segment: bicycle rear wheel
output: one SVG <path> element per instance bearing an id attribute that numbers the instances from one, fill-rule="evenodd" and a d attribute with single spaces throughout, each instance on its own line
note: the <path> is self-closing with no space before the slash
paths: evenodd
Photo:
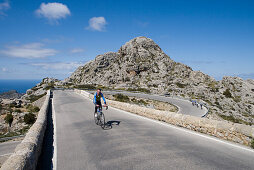
<path id="1" fill-rule="evenodd" d="M 105 128 L 105 117 L 103 113 L 101 111 L 100 120 L 100 124 L 103 129 Z"/>
<path id="2" fill-rule="evenodd" d="M 98 115 L 98 113 L 94 113 L 94 117 L 95 123 L 97 126 L 99 124 Z M 97 118 L 95 115 L 95 114 L 97 114 Z"/>

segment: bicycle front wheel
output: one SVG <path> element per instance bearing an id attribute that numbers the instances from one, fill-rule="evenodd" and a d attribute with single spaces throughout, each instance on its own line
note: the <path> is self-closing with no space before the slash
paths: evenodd
<path id="1" fill-rule="evenodd" d="M 100 120 L 101 126 L 104 130 L 105 124 L 105 117 L 103 113 L 101 111 Z"/>
<path id="2" fill-rule="evenodd" d="M 99 113 L 94 113 L 94 117 L 95 123 L 97 126 L 99 124 L 98 115 L 98 114 Z M 95 114 L 97 114 L 97 116 L 95 116 Z"/>

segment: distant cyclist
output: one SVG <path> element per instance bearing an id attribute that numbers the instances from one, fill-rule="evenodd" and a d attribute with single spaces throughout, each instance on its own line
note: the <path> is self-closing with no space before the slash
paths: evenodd
<path id="1" fill-rule="evenodd" d="M 95 113 L 97 113 L 97 109 L 102 107 L 101 101 L 101 97 L 103 100 L 105 105 L 106 105 L 106 101 L 103 94 L 101 93 L 101 89 L 97 89 L 97 91 L 94 95 L 93 103 L 95 104 Z M 97 117 L 97 114 L 94 115 Z"/>

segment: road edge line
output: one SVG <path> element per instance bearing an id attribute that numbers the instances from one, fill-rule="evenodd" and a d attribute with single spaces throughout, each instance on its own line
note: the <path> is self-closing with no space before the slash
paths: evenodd
<path id="1" fill-rule="evenodd" d="M 54 129 L 53 140 L 53 149 L 54 147 L 53 152 L 53 159 L 52 157 L 53 170 L 57 170 L 57 140 L 56 125 L 56 115 L 54 105 L 54 96 L 52 99 L 52 113 L 53 125 Z"/>
<path id="2" fill-rule="evenodd" d="M 126 114 L 127 114 L 141 118 L 147 120 L 169 127 L 186 132 L 187 133 L 202 137 L 208 139 L 218 142 L 226 144 L 237 148 L 242 149 L 247 151 L 252 152 L 254 153 L 254 150 L 253 150 L 249 148 L 236 143 L 231 142 L 224 140 L 219 139 L 215 137 L 206 135 L 206 134 L 199 133 L 195 131 L 193 131 L 183 128 L 167 123 L 152 119 L 142 116 L 129 112 L 116 108 L 111 106 L 111 108 L 116 110 L 124 112 Z"/>

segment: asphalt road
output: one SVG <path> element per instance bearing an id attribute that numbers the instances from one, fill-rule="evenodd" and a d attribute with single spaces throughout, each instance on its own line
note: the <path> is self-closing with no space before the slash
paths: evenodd
<path id="1" fill-rule="evenodd" d="M 53 100 L 53 118 L 55 115 L 55 121 L 56 133 L 54 137 L 56 144 L 56 168 L 60 170 L 97 169 L 161 169 L 159 170 L 168 169 L 238 169 L 254 169 L 254 154 L 253 150 L 237 145 L 223 141 L 194 132 L 148 119 L 123 111 L 109 107 L 109 109 L 104 111 L 107 121 L 118 122 L 120 125 L 113 125 L 111 129 L 105 130 L 94 124 L 93 116 L 94 106 L 91 101 L 71 91 L 54 91 Z"/>
<path id="2" fill-rule="evenodd" d="M 143 98 L 155 100 L 166 102 L 168 102 L 174 105 L 178 106 L 179 110 L 178 113 L 195 116 L 202 117 L 207 111 L 207 109 L 203 107 L 202 111 L 199 106 L 199 108 L 198 109 L 195 105 L 194 107 L 190 101 L 189 101 L 176 98 L 161 96 L 157 95 L 153 95 L 140 93 L 122 92 L 107 91 L 103 91 L 104 94 L 110 94 L 112 95 L 117 93 L 121 93 L 128 96 L 131 96 Z"/>
<path id="3" fill-rule="evenodd" d="M 0 144 L 0 167 L 4 162 L 14 151 L 16 147 L 21 141 L 9 141 L 1 143 Z"/>

